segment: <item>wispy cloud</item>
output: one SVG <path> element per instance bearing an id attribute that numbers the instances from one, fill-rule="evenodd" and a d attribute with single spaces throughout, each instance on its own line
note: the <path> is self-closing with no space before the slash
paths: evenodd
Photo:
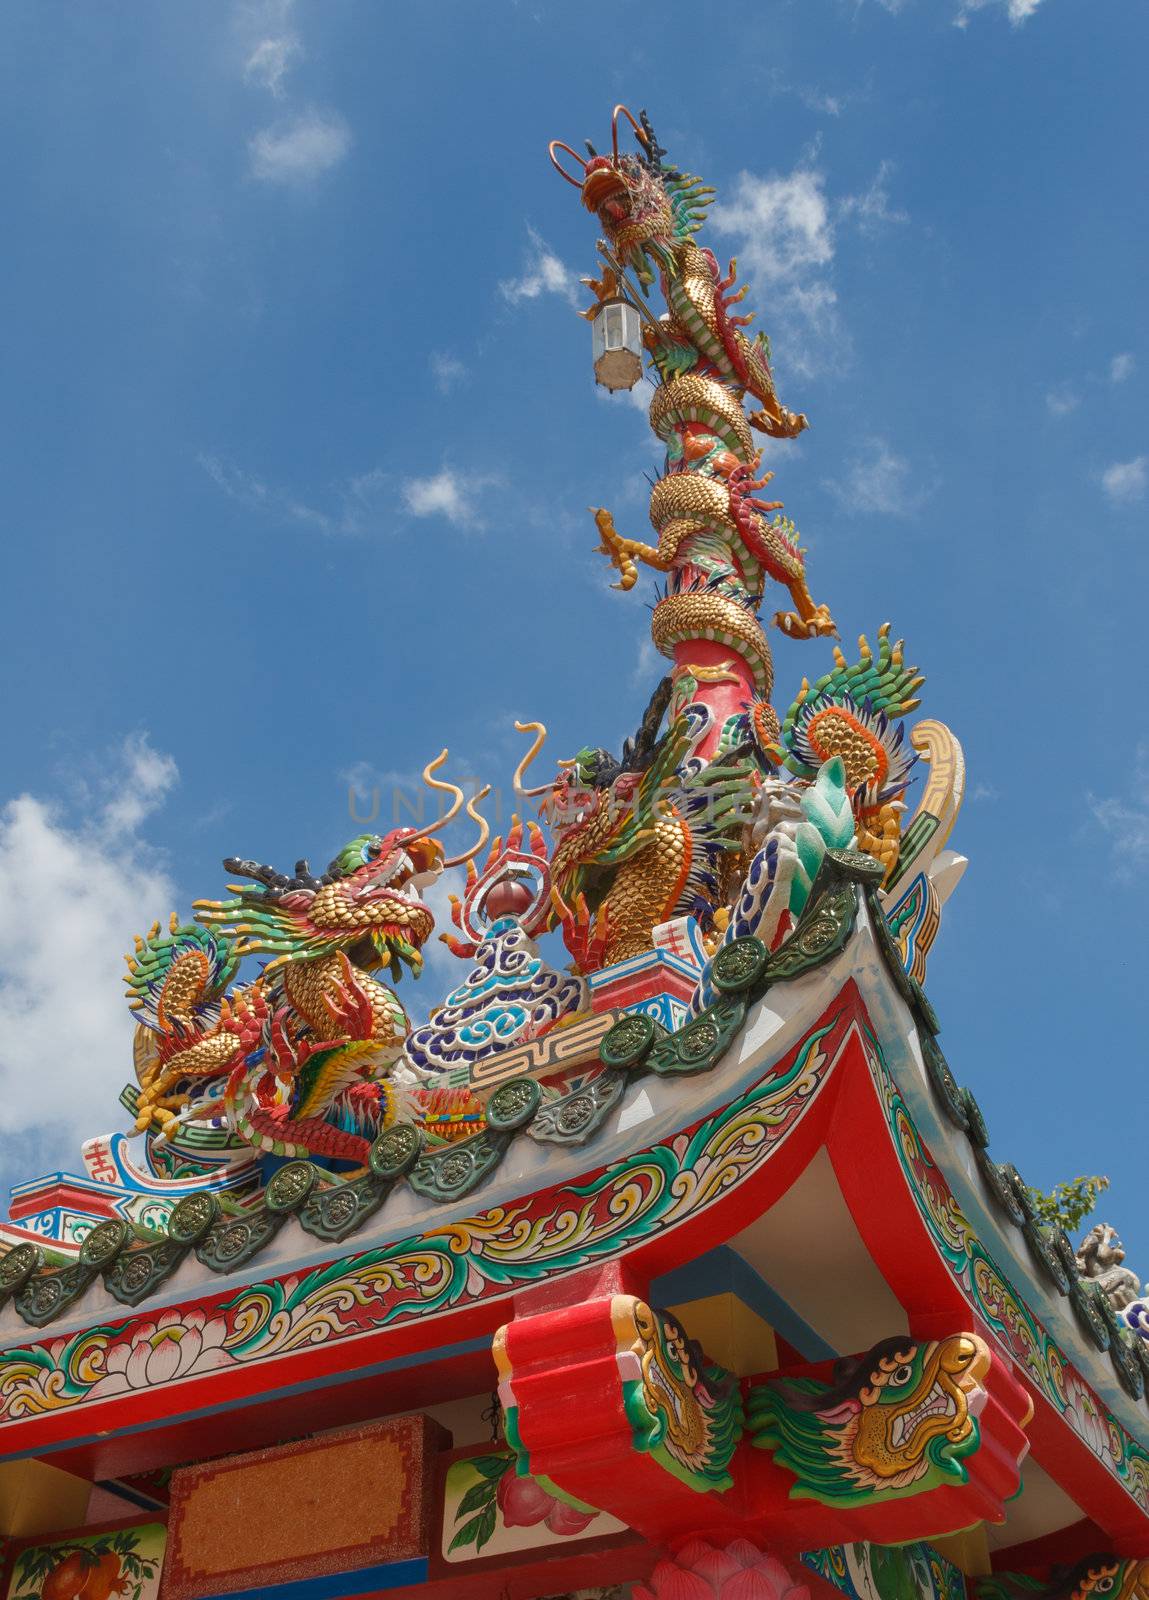
<path id="1" fill-rule="evenodd" d="M 284 79 L 293 61 L 302 55 L 302 47 L 297 35 L 285 34 L 274 38 L 265 38 L 256 45 L 245 63 L 244 74 L 246 80 L 267 89 L 278 98 L 283 94 Z"/>
<path id="2" fill-rule="evenodd" d="M 451 918 L 451 896 L 461 900 L 465 894 L 466 884 L 464 869 L 460 867 L 446 869 L 424 892 L 423 898 L 434 919 L 434 932 L 423 947 L 424 969 L 423 979 L 402 997 L 414 1025 L 419 1026 L 447 994 L 464 981 L 473 964 L 452 954 L 439 936 L 446 931 L 458 935 Z"/>
<path id="3" fill-rule="evenodd" d="M 1149 784 L 1149 744 L 1142 744 L 1137 748 L 1132 785 L 1128 796 L 1099 797 L 1091 793 L 1087 794 L 1087 804 L 1097 825 L 1111 837 L 1117 865 L 1123 869 L 1149 867 L 1149 806 L 1145 799 Z"/>
<path id="4" fill-rule="evenodd" d="M 1046 393 L 1045 399 L 1046 407 L 1052 416 L 1059 418 L 1069 415 L 1080 406 L 1080 395 L 1069 383 L 1063 383 Z"/>
<path id="5" fill-rule="evenodd" d="M 441 517 L 456 526 L 471 529 L 480 529 L 483 525 L 478 505 L 479 496 L 497 480 L 488 475 L 463 474 L 445 465 L 440 471 L 429 476 L 409 478 L 399 486 L 403 502 L 409 514 L 418 517 Z"/>
<path id="6" fill-rule="evenodd" d="M 789 174 L 758 177 L 745 171 L 738 177 L 730 202 L 714 204 L 710 218 L 719 233 L 747 235 L 749 261 L 754 271 L 768 281 L 785 283 L 810 270 L 828 266 L 835 254 L 830 206 L 825 193 L 825 174 L 810 167 L 798 167 Z"/>
<path id="7" fill-rule="evenodd" d="M 835 117 L 840 116 L 844 105 L 843 98 L 809 88 L 797 90 L 801 102 L 810 110 Z"/>
<path id="8" fill-rule="evenodd" d="M 644 689 L 649 693 L 664 676 L 669 669 L 669 665 L 648 636 L 644 636 L 638 649 L 630 681 L 631 690 Z"/>
<path id="9" fill-rule="evenodd" d="M 1111 502 L 1119 505 L 1132 504 L 1144 498 L 1149 479 L 1149 456 L 1141 455 L 1131 460 L 1112 464 L 1103 471 L 1100 478 L 1102 489 Z"/>
<path id="10" fill-rule="evenodd" d="M 1109 368 L 1109 375 L 1112 383 L 1117 384 L 1125 382 L 1133 373 L 1136 367 L 1135 357 L 1129 352 L 1122 352 L 1112 358 Z"/>
<path id="11" fill-rule="evenodd" d="M 132 1021 L 122 997 L 123 952 L 131 947 L 132 937 L 173 908 L 176 892 L 165 863 L 140 834 L 143 822 L 162 805 L 178 778 L 175 763 L 140 735 L 126 740 L 101 763 L 102 778 L 83 789 L 80 803 L 22 793 L 0 811 L 0 1127 L 6 1134 L 22 1133 L 56 1160 L 55 1146 L 74 1140 L 76 1160 L 81 1140 L 123 1123 L 116 1095 L 131 1075 Z"/>
<path id="12" fill-rule="evenodd" d="M 235 26 L 241 52 L 243 79 L 251 88 L 268 93 L 283 106 L 279 119 L 253 133 L 247 142 L 248 170 L 256 180 L 285 188 L 307 189 L 345 160 L 352 146 L 352 134 L 345 119 L 337 110 L 298 104 L 288 109 L 288 77 L 305 60 L 306 52 L 296 21 L 296 0 L 245 0 L 235 11 Z"/>
<path id="13" fill-rule="evenodd" d="M 572 304 L 577 304 L 582 293 L 577 275 L 560 260 L 533 227 L 528 227 L 530 246 L 522 273 L 516 278 L 500 281 L 499 288 L 501 293 L 511 304 L 526 299 L 535 299 L 545 294 L 557 294 Z"/>
<path id="14" fill-rule="evenodd" d="M 730 200 L 713 206 L 710 219 L 717 233 L 737 239 L 739 262 L 768 302 L 770 321 L 776 332 L 780 323 L 783 333 L 777 340 L 789 366 L 808 374 L 821 365 L 841 335 L 837 294 L 827 273 L 836 251 L 831 210 L 825 191 L 825 174 L 811 167 L 799 167 L 787 175 L 774 173 L 761 177 L 744 171 L 735 183 Z"/>
<path id="15" fill-rule="evenodd" d="M 920 510 L 932 491 L 915 483 L 909 462 L 894 452 L 887 442 L 880 438 L 870 438 L 851 458 L 841 479 L 828 481 L 826 485 L 847 511 L 853 514 L 877 514 L 908 518 Z"/>
<path id="16" fill-rule="evenodd" d="M 244 51 L 243 75 L 248 83 L 268 91 L 278 99 L 284 95 L 286 77 L 293 64 L 303 59 L 304 51 L 301 39 L 294 25 L 295 0 L 256 0 L 240 7 L 237 20 Z"/>
<path id="17" fill-rule="evenodd" d="M 595 393 L 605 403 L 630 407 L 646 415 L 649 411 L 654 392 L 654 385 L 644 376 L 629 390 L 622 389 L 612 391 L 601 385 L 596 385 Z M 651 437 L 660 455 L 664 450 L 664 445 Z"/>
<path id="18" fill-rule="evenodd" d="M 1032 17 L 1039 7 L 1041 0 L 961 0 L 955 20 L 955 25 L 961 28 L 967 27 L 971 14 L 988 6 L 1003 7 L 1011 25 L 1017 27 Z"/>
<path id="19" fill-rule="evenodd" d="M 346 122 L 338 113 L 312 108 L 257 132 L 248 143 L 250 171 L 257 180 L 299 188 L 307 187 L 344 160 L 351 149 L 352 137 Z"/>
<path id="20" fill-rule="evenodd" d="M 330 537 L 359 537 L 383 533 L 404 516 L 423 518 L 439 517 L 460 528 L 479 532 L 485 525 L 482 510 L 483 497 L 502 481 L 496 473 L 464 472 L 448 465 L 424 476 L 413 476 L 400 480 L 379 467 L 357 475 L 331 487 L 329 508 L 318 505 L 235 465 L 219 455 L 201 454 L 197 462 L 219 490 L 230 499 L 269 520 L 284 525 L 296 525 Z"/>
<path id="21" fill-rule="evenodd" d="M 816 113 L 837 118 L 849 108 L 867 97 L 869 91 L 854 78 L 849 89 L 830 92 L 818 86 L 791 81 L 779 67 L 775 66 L 767 71 L 766 79 L 770 98 L 775 99 L 785 95 L 794 95 L 805 108 Z"/>
<path id="22" fill-rule="evenodd" d="M 220 490 L 232 500 L 281 523 L 291 523 L 311 528 L 324 535 L 357 536 L 381 529 L 385 524 L 387 508 L 383 496 L 390 479 L 382 469 L 376 468 L 354 476 L 335 488 L 333 509 L 326 511 L 214 454 L 200 454 L 198 463 Z"/>
<path id="23" fill-rule="evenodd" d="M 867 233 L 875 233 L 885 226 L 909 223 L 909 213 L 890 204 L 889 179 L 894 169 L 892 161 L 882 160 L 869 187 L 858 194 L 845 197 L 838 205 L 841 216 L 855 218 L 861 230 Z"/>
<path id="24" fill-rule="evenodd" d="M 957 9 L 953 19 L 955 26 L 963 29 L 967 27 L 972 14 L 988 7 L 1003 11 L 1012 25 L 1017 28 L 1036 12 L 1043 0 L 958 0 Z M 877 0 L 883 9 L 892 14 L 896 14 L 907 8 L 909 0 Z"/>
<path id="25" fill-rule="evenodd" d="M 740 263 L 768 301 L 768 315 L 779 336 L 775 340 L 788 366 L 806 374 L 841 365 L 849 348 L 832 275 L 840 224 L 851 224 L 871 236 L 885 226 L 909 221 L 906 213 L 890 205 L 889 180 L 893 166 L 883 161 L 867 190 L 833 199 L 827 193 L 826 173 L 812 164 L 800 164 L 788 174 L 757 175 L 743 171 L 734 186 L 730 200 L 713 206 L 710 219 L 717 233 L 736 239 Z"/>
<path id="26" fill-rule="evenodd" d="M 430 366 L 434 383 L 440 393 L 446 395 L 468 377 L 468 368 L 460 359 L 450 353 L 436 352 L 430 356 Z"/>

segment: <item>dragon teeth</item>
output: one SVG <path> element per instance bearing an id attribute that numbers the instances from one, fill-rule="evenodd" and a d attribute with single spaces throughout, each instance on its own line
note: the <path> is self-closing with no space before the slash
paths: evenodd
<path id="1" fill-rule="evenodd" d="M 932 1416 L 939 1415 L 949 1416 L 954 1414 L 955 1408 L 952 1399 L 944 1393 L 934 1392 L 911 1413 L 899 1415 L 892 1431 L 892 1441 L 895 1446 L 901 1446 L 912 1434 L 921 1422 Z"/>

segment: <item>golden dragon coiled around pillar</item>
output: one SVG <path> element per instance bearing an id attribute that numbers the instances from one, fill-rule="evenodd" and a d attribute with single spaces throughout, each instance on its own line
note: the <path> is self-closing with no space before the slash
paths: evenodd
<path id="1" fill-rule="evenodd" d="M 523 782 L 526 767 L 542 747 L 546 730 L 540 723 L 515 724 L 521 731 L 534 730 L 536 738 L 514 774 L 515 793 L 522 798 L 541 797 L 541 811 L 552 830 L 552 904 L 556 921 L 579 970 L 587 971 L 626 960 L 651 948 L 653 928 L 676 917 L 692 914 L 709 933 L 730 862 L 739 855 L 752 792 L 751 770 L 735 750 L 708 764 L 692 760 L 698 725 L 698 707 L 674 720 L 664 734 L 659 732 L 672 695 L 669 676 L 657 686 L 635 736 L 625 743 L 621 759 L 600 748 L 586 748 L 560 765 L 556 780 L 528 789 Z"/>
<path id="2" fill-rule="evenodd" d="M 667 163 L 645 113 L 638 122 L 621 105 L 613 113 L 611 154 L 584 159 L 558 141 L 551 148 L 552 159 L 602 225 L 603 276 L 586 280 L 597 296 L 587 316 L 593 320 L 607 301 L 623 298 L 640 311 L 656 384 L 650 410 L 651 428 L 667 448 L 665 470 L 651 491 L 650 516 L 656 544 L 620 536 L 607 509 L 595 511 L 601 549 L 620 572 L 618 587 L 629 590 L 637 580 L 639 562 L 668 574 L 666 591 L 655 607 L 651 636 L 658 650 L 682 663 L 693 641 L 711 641 L 734 652 L 747 669 L 748 687 L 757 698 L 768 698 L 773 678 L 769 644 L 756 614 L 768 577 L 788 588 L 794 609 L 774 616 L 775 624 L 794 638 L 835 633 L 829 610 L 814 603 L 806 586 L 804 557 L 792 522 L 780 515 L 781 505 L 758 498 L 773 474 L 762 474 L 751 428 L 774 438 L 793 438 L 807 425 L 805 416 L 788 411 L 777 399 L 765 335 L 750 340 L 742 330 L 751 318 L 733 313 L 746 289 L 736 290 L 734 263 L 724 277 L 712 252 L 694 241 L 713 191 Z M 656 320 L 644 300 L 657 275 L 668 313 Z M 619 153 L 619 118 L 628 120 L 637 138 L 636 152 Z M 579 177 L 561 165 L 559 152 L 580 162 Z M 748 417 L 744 403 L 748 396 L 758 406 Z"/>

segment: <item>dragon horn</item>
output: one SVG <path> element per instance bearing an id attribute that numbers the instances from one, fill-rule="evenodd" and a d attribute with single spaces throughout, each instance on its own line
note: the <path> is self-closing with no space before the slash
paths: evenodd
<path id="1" fill-rule="evenodd" d="M 531 788 L 524 787 L 523 780 L 526 769 L 538 754 L 544 744 L 547 734 L 546 726 L 539 722 L 520 722 L 516 720 L 514 725 L 516 730 L 520 732 L 535 731 L 535 738 L 516 769 L 512 780 L 515 794 L 521 798 L 532 798 L 549 792 L 552 786 L 548 783 Z"/>
<path id="2" fill-rule="evenodd" d="M 454 857 L 448 858 L 444 861 L 444 867 L 452 867 L 468 862 L 483 848 L 490 836 L 490 827 L 484 816 L 477 810 L 478 803 L 490 792 L 491 785 L 487 784 L 468 800 L 466 807 L 468 815 L 479 824 L 480 832 L 476 843 L 467 851 Z"/>
<path id="3" fill-rule="evenodd" d="M 576 187 L 582 189 L 582 179 L 572 177 L 570 173 L 564 168 L 556 156 L 556 150 L 564 151 L 575 159 L 585 170 L 586 164 L 582 157 L 565 142 L 558 140 L 552 140 L 548 146 L 548 154 L 552 164 L 561 176 Z"/>
<path id="4" fill-rule="evenodd" d="M 611 126 L 613 154 L 616 165 L 619 159 L 618 140 L 618 119 L 621 113 L 628 120 L 641 146 L 646 149 L 646 139 L 644 131 L 626 106 L 620 104 L 615 106 L 612 116 Z"/>
<path id="5" fill-rule="evenodd" d="M 287 877 L 269 865 L 259 863 L 253 860 L 229 857 L 224 859 L 223 866 L 228 873 L 236 876 L 245 877 L 261 883 L 271 889 L 283 889 L 291 882 Z"/>
<path id="6" fill-rule="evenodd" d="M 463 804 L 464 797 L 462 789 L 457 785 L 449 781 L 443 781 L 433 776 L 448 758 L 448 750 L 445 746 L 439 756 L 425 766 L 422 773 L 423 780 L 431 788 L 453 795 L 453 800 L 449 808 L 438 820 L 427 827 L 416 830 L 416 837 L 429 837 L 448 825 L 458 813 Z"/>

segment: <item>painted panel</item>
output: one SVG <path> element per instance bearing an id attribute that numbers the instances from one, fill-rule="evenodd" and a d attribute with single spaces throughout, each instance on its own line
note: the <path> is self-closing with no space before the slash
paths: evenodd
<path id="1" fill-rule="evenodd" d="M 964 1574 L 927 1544 L 917 1543 L 898 1547 L 882 1546 L 869 1543 L 851 1543 L 803 1554 L 802 1562 L 852 1600 L 967 1600 Z"/>
<path id="2" fill-rule="evenodd" d="M 416 1415 L 180 1469 L 172 1478 L 168 1558 L 163 1600 L 191 1600 L 290 1583 L 428 1556 L 431 1521 L 433 1459 L 442 1431 L 428 1419 Z"/>
<path id="3" fill-rule="evenodd" d="M 152 1522 L 97 1531 L 86 1531 L 48 1542 L 22 1546 L 14 1558 L 7 1591 L 7 1600 L 157 1600 L 165 1552 L 166 1530 L 163 1524 Z"/>
<path id="4" fill-rule="evenodd" d="M 445 1562 L 464 1563 L 479 1557 L 499 1557 L 539 1548 L 627 1532 L 623 1523 L 569 1497 L 550 1483 L 515 1474 L 513 1456 L 509 1451 L 470 1456 L 450 1463 L 445 1479 L 441 1550 Z"/>

